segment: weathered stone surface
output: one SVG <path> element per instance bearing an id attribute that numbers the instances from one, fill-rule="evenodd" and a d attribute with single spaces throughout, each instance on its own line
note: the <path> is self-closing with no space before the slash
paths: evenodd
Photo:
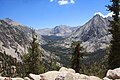
<path id="1" fill-rule="evenodd" d="M 55 80 L 55 79 L 58 75 L 60 72 L 56 71 L 50 71 L 43 74 L 40 74 L 41 77 L 46 80 Z"/>
<path id="2" fill-rule="evenodd" d="M 11 78 L 11 80 L 25 80 L 22 78 Z"/>
<path id="3" fill-rule="evenodd" d="M 104 77 L 103 80 L 113 80 L 106 77 Z"/>
<path id="4" fill-rule="evenodd" d="M 6 78 L 6 80 L 10 78 L 7 77 L 0 77 L 0 80 L 5 80 Z"/>
<path id="5" fill-rule="evenodd" d="M 30 80 L 30 78 L 26 77 L 25 76 L 24 80 Z"/>
<path id="6" fill-rule="evenodd" d="M 68 71 L 68 69 L 64 67 L 61 67 L 59 70 L 59 72 Z"/>
<path id="7" fill-rule="evenodd" d="M 108 70 L 106 77 L 110 79 L 120 79 L 120 68 L 117 68 L 113 70 Z"/>
<path id="8" fill-rule="evenodd" d="M 74 70 L 70 68 L 68 69 L 64 67 L 60 68 L 59 72 L 66 72 L 75 73 L 75 70 Z"/>
<path id="9" fill-rule="evenodd" d="M 81 73 L 78 79 L 79 80 L 89 80 L 89 76 L 82 74 Z"/>
<path id="10" fill-rule="evenodd" d="M 29 77 L 34 80 L 40 80 L 41 79 L 40 75 L 30 74 L 29 73 Z"/>
<path id="11" fill-rule="evenodd" d="M 74 75 L 71 73 L 67 73 L 64 79 L 65 80 L 74 80 Z"/>
<path id="12" fill-rule="evenodd" d="M 25 80 L 22 78 L 16 78 L 4 77 L 0 77 L 0 80 Z"/>
<path id="13" fill-rule="evenodd" d="M 95 76 L 91 76 L 90 75 L 89 80 L 103 80 Z"/>

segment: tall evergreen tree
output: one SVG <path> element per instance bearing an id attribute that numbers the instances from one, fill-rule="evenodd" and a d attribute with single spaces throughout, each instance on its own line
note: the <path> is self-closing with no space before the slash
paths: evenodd
<path id="1" fill-rule="evenodd" d="M 30 44 L 30 46 L 28 50 L 28 53 L 24 55 L 23 60 L 25 67 L 25 74 L 29 75 L 27 74 L 32 73 L 37 74 L 42 73 L 41 70 L 41 69 L 44 70 L 43 63 L 42 65 L 41 58 L 41 52 L 39 48 L 39 43 L 37 41 L 37 34 L 36 36 L 34 30 L 32 33 L 32 40 Z"/>
<path id="2" fill-rule="evenodd" d="M 77 43 L 77 45 L 76 45 L 73 55 L 72 55 L 72 67 L 78 74 L 80 70 L 80 43 Z M 73 43 L 74 44 L 74 43 Z M 76 44 L 76 43 L 75 44 Z M 73 46 L 74 46 L 74 45 Z"/>
<path id="3" fill-rule="evenodd" d="M 112 4 L 113 5 L 109 5 L 107 6 L 109 10 L 109 11 L 113 12 L 113 16 L 111 17 L 113 17 L 113 21 L 110 21 L 110 29 L 111 27 L 110 31 L 112 35 L 112 40 L 111 41 L 109 54 L 108 61 L 108 68 L 113 69 L 119 67 L 120 67 L 120 20 L 119 16 L 120 8 L 120 3 L 119 5 L 120 1 L 120 0 L 111 0 Z"/>

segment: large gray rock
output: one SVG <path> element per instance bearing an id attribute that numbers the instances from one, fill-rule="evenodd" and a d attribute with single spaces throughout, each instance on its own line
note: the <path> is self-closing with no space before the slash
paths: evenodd
<path id="1" fill-rule="evenodd" d="M 50 71 L 43 74 L 40 74 L 41 77 L 46 80 L 55 80 L 55 79 L 58 75 L 60 72 L 56 71 Z"/>
<path id="2" fill-rule="evenodd" d="M 0 77 L 0 80 L 10 79 L 11 78 L 5 77 Z"/>
<path id="3" fill-rule="evenodd" d="M 25 76 L 24 80 L 30 80 L 30 78 L 26 77 Z"/>
<path id="4" fill-rule="evenodd" d="M 68 68 L 70 69 L 68 69 L 64 67 L 63 67 L 58 71 L 61 72 L 61 77 L 62 75 L 63 79 L 64 80 L 102 80 L 100 78 L 93 76 L 88 76 L 83 74 L 75 73 L 75 70 Z M 58 80 L 62 80 L 62 79 L 58 79 Z M 60 74 L 59 73 L 59 75 L 60 75 Z"/>
<path id="5" fill-rule="evenodd" d="M 70 68 L 61 67 L 59 71 L 60 72 L 67 72 L 75 74 L 75 70 L 74 70 Z"/>
<path id="6" fill-rule="evenodd" d="M 56 79 L 60 78 L 60 80 L 63 80 L 61 79 L 66 80 L 74 80 L 74 78 L 75 70 L 74 70 L 70 68 L 68 69 L 64 67 L 60 68 L 59 72 L 60 72 L 57 77 Z"/>
<path id="7" fill-rule="evenodd" d="M 120 68 L 117 68 L 113 70 L 108 70 L 106 77 L 110 79 L 120 79 Z"/>
<path id="8" fill-rule="evenodd" d="M 9 80 L 25 80 L 22 78 L 12 78 Z"/>
<path id="9" fill-rule="evenodd" d="M 106 77 L 104 77 L 103 80 L 113 80 Z"/>
<path id="10" fill-rule="evenodd" d="M 22 78 L 16 78 L 4 77 L 0 77 L 0 80 L 25 80 Z"/>
<path id="11" fill-rule="evenodd" d="M 82 74 L 80 74 L 78 79 L 75 80 L 89 80 L 89 76 Z"/>
<path id="12" fill-rule="evenodd" d="M 90 75 L 89 80 L 103 80 L 95 76 L 91 76 Z"/>
<path id="13" fill-rule="evenodd" d="M 74 77 L 75 76 L 71 73 L 67 73 L 64 79 L 65 80 L 75 80 Z"/>
<path id="14" fill-rule="evenodd" d="M 29 73 L 29 77 L 34 80 L 40 80 L 41 79 L 40 75 L 30 74 Z"/>

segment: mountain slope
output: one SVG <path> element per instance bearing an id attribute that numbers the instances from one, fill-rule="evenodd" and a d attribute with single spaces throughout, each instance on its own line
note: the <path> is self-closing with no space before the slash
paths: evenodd
<path id="1" fill-rule="evenodd" d="M 84 25 L 80 27 L 67 38 L 65 42 L 77 41 L 81 41 L 83 45 L 84 48 L 86 48 L 86 51 L 89 52 L 93 52 L 99 49 L 102 49 L 107 47 L 110 41 L 111 37 L 111 34 L 110 36 L 108 29 L 110 28 L 108 27 L 109 23 L 108 18 L 104 18 L 101 16 L 97 14 L 98 15 L 96 15 L 85 24 Z"/>
<path id="2" fill-rule="evenodd" d="M 77 29 L 69 33 L 66 37 L 61 37 L 63 38 L 56 36 L 58 35 L 50 36 L 43 36 L 45 41 L 46 41 L 46 44 L 42 44 L 42 47 L 46 50 L 50 51 L 50 52 L 55 54 L 58 58 L 58 62 L 59 60 L 64 66 L 69 65 L 70 65 L 70 59 L 71 53 L 70 55 L 71 51 L 71 48 L 70 48 L 72 41 L 80 41 L 87 54 L 85 59 L 85 63 L 87 64 L 88 63 L 89 65 L 89 62 L 93 62 L 98 59 L 100 60 L 100 59 L 104 57 L 105 53 L 105 50 L 109 45 L 111 39 L 111 35 L 108 30 L 109 29 L 108 25 L 109 27 L 109 21 L 107 20 L 112 20 L 112 18 L 110 17 L 104 18 L 101 16 L 97 14 L 98 15 L 92 16 L 94 17 L 90 19 L 87 23 L 82 26 L 79 26 L 79 28 L 75 28 Z M 53 30 L 56 30 L 56 34 L 57 32 L 57 30 L 55 29 Z M 61 30 L 63 29 L 57 28 Z"/>
<path id="3" fill-rule="evenodd" d="M 99 15 L 95 15 L 92 19 L 87 22 L 87 23 L 80 27 L 71 35 L 70 36 L 69 38 L 72 38 L 80 40 L 85 42 L 86 41 L 87 41 L 94 38 L 100 38 L 107 34 L 108 34 L 108 21 L 107 21 L 102 17 Z"/>
<path id="4" fill-rule="evenodd" d="M 31 29 L 26 26 L 20 25 L 21 24 L 17 25 L 16 24 L 16 22 L 12 20 L 7 18 L 8 19 L 0 20 L 0 52 L 3 53 L 5 52 L 7 55 L 10 55 L 14 58 L 18 58 L 16 59 L 21 61 L 22 55 L 28 52 L 28 48 L 30 43 L 32 39 L 32 29 Z M 44 59 L 49 59 L 47 58 L 49 55 L 44 49 L 39 46 L 40 50 L 41 49 L 43 56 Z M 38 41 L 41 43 L 39 44 L 43 43 L 42 37 L 38 35 Z M 12 21 L 12 25 L 11 23 Z M 14 22 L 15 24 L 13 24 Z"/>
<path id="5" fill-rule="evenodd" d="M 109 27 L 108 28 L 109 22 L 110 21 L 107 21 L 112 19 L 110 17 L 106 18 L 104 18 L 99 15 L 95 15 L 92 19 L 90 19 L 87 23 L 82 26 L 76 27 L 71 27 L 63 25 L 57 26 L 55 28 L 51 29 L 47 29 L 37 30 L 37 35 L 38 33 L 39 40 L 41 43 L 42 48 L 41 49 L 43 48 L 44 56 L 50 56 L 49 52 L 51 52 L 54 56 L 55 57 L 56 57 L 59 62 L 64 64 L 68 63 L 69 60 L 68 60 L 70 56 L 68 55 L 69 53 L 69 49 L 72 41 L 80 41 L 82 42 L 82 46 L 85 48 L 86 52 L 90 53 L 97 52 L 100 50 L 103 50 L 107 48 L 110 41 L 111 37 L 111 35 L 108 31 Z M 26 51 L 29 43 L 31 39 L 31 29 L 25 26 L 21 25 L 15 25 L 10 23 L 10 22 L 14 23 L 16 22 L 9 19 L 5 20 L 0 20 L 0 26 L 1 30 L 0 41 L 1 41 L 0 43 L 1 47 L 0 47 L 2 52 L 6 51 L 7 54 L 11 55 L 11 52 L 13 57 L 17 57 L 18 59 L 18 53 L 15 53 L 16 49 L 20 54 Z M 48 52 L 46 52 L 47 50 Z"/>
<path id="6" fill-rule="evenodd" d="M 20 59 L 20 57 L 22 54 L 20 53 L 25 53 L 27 49 L 29 43 L 31 39 L 30 38 L 28 34 L 31 34 L 31 29 L 30 29 L 26 27 L 20 26 L 22 25 L 16 26 L 14 26 L 9 24 L 3 20 L 0 20 L 0 51 L 3 52 L 4 52 L 5 50 L 6 54 L 10 55 L 15 58 Z"/>

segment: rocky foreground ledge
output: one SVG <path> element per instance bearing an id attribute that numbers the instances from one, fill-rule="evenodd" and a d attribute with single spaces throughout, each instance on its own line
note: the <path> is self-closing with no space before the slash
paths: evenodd
<path id="1" fill-rule="evenodd" d="M 120 68 L 117 68 L 113 70 L 108 70 L 107 74 L 105 75 L 107 76 L 102 79 L 99 78 L 95 76 L 88 76 L 83 74 L 75 73 L 75 70 L 74 70 L 70 68 L 69 69 L 64 67 L 63 67 L 58 71 L 49 71 L 45 73 L 37 75 L 33 74 L 29 74 L 29 77 L 25 77 L 24 79 L 22 78 L 12 78 L 4 77 L 0 77 L 0 80 L 120 80 Z"/>

